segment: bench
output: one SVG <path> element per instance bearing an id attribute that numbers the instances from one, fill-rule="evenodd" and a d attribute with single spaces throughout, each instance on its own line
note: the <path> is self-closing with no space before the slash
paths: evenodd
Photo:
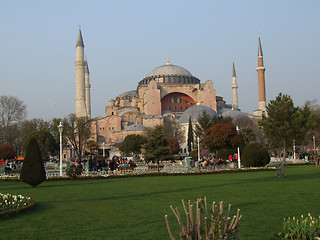
<path id="1" fill-rule="evenodd" d="M 148 170 L 157 170 L 157 165 L 148 165 Z M 159 170 L 162 170 L 164 167 L 164 165 L 159 165 Z"/>
<path id="2" fill-rule="evenodd" d="M 118 167 L 117 170 L 123 172 L 133 172 L 135 168 L 136 167 L 130 166 L 132 167 L 128 166 L 130 167 Z"/>
<path id="3" fill-rule="evenodd" d="M 20 170 L 13 170 L 5 169 L 5 174 L 20 174 Z"/>

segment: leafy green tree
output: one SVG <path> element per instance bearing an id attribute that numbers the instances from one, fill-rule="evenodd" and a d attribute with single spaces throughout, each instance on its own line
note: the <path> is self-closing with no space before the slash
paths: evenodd
<path id="1" fill-rule="evenodd" d="M 49 131 L 43 130 L 38 130 L 40 131 L 35 131 L 30 134 L 24 141 L 23 146 L 24 149 L 26 149 L 27 145 L 30 140 L 30 139 L 34 137 L 37 141 L 39 145 L 41 151 L 43 150 L 48 154 L 52 156 L 57 154 L 58 148 L 59 147 L 58 144 L 50 133 Z"/>
<path id="2" fill-rule="evenodd" d="M 240 134 L 242 138 L 244 143 L 247 144 L 248 144 L 252 143 L 256 141 L 256 136 L 253 130 L 249 128 L 245 129 L 241 129 L 240 131 Z"/>
<path id="3" fill-rule="evenodd" d="M 170 148 L 168 145 L 168 141 L 165 135 L 164 136 L 163 126 L 159 125 L 158 125 L 149 132 L 147 138 L 147 142 L 143 145 L 144 151 L 144 158 L 146 162 L 153 161 L 157 162 L 157 168 L 159 172 L 159 162 L 165 160 L 171 159 L 172 157 L 171 153 Z"/>
<path id="4" fill-rule="evenodd" d="M 192 146 L 194 143 L 193 127 L 192 126 L 191 115 L 189 118 L 188 133 L 188 137 L 187 142 L 188 152 L 191 152 L 192 148 Z"/>
<path id="5" fill-rule="evenodd" d="M 21 171 L 20 176 L 21 181 L 26 183 L 34 187 L 37 186 L 43 182 L 46 178 L 46 174 L 43 161 L 41 155 L 39 146 L 36 139 L 32 137 L 29 142 L 27 146 L 26 153 Z"/>
<path id="6" fill-rule="evenodd" d="M 139 154 L 141 153 L 142 145 L 146 143 L 147 141 L 145 136 L 141 135 L 132 134 L 125 137 L 125 138 L 121 144 L 121 147 L 120 145 L 119 149 L 123 154 L 127 156 L 131 154 Z"/>
<path id="7" fill-rule="evenodd" d="M 216 124 L 215 124 L 210 128 L 206 131 L 202 141 L 205 146 L 212 152 L 214 152 L 220 150 L 226 150 L 230 148 L 234 148 L 240 144 L 240 137 L 234 126 L 232 124 L 224 123 L 218 123 Z"/>
<path id="8" fill-rule="evenodd" d="M 77 117 L 73 114 L 70 114 L 68 118 L 63 121 L 64 128 L 64 132 L 63 135 L 65 135 L 73 147 L 76 153 L 78 160 L 81 161 L 83 153 L 85 147 L 87 142 L 91 135 L 91 128 L 90 123 L 86 117 Z"/>
<path id="9" fill-rule="evenodd" d="M 283 172 L 283 168 L 284 168 L 287 150 L 287 147 L 292 145 L 293 140 L 300 143 L 303 139 L 308 129 L 311 125 L 310 118 L 310 113 L 308 109 L 300 109 L 294 106 L 294 104 L 290 96 L 280 93 L 275 100 L 271 100 L 267 107 L 267 116 L 263 115 L 263 119 L 259 121 L 259 124 L 262 128 L 265 136 L 269 145 L 273 148 L 282 148 L 283 155 L 283 159 L 276 174 L 280 177 L 284 176 Z"/>
<path id="10" fill-rule="evenodd" d="M 208 111 L 203 110 L 201 114 L 199 116 L 198 120 L 198 124 L 196 124 L 195 128 L 195 132 L 196 136 L 202 139 L 206 130 L 210 128 L 213 124 L 213 118 L 206 112 Z"/>

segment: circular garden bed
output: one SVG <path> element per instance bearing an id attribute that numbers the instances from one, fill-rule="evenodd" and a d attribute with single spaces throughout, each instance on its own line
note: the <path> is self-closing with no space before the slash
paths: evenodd
<path id="1" fill-rule="evenodd" d="M 8 194 L 10 193 L 4 194 L 0 193 L 0 217 L 6 215 L 8 215 L 18 213 L 26 210 L 31 208 L 35 205 L 36 201 L 29 197 L 25 197 L 21 195 L 16 195 Z"/>

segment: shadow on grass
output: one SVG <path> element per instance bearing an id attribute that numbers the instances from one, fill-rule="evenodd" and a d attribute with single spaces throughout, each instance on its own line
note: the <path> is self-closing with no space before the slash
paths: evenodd
<path id="1" fill-rule="evenodd" d="M 16 218 L 26 217 L 27 218 L 38 214 L 41 213 L 52 210 L 52 209 L 56 207 L 50 202 L 45 202 L 39 203 L 37 202 L 33 208 L 27 209 L 22 212 L 9 214 L 5 215 L 0 217 L 1 221 L 10 221 L 15 219 Z"/>

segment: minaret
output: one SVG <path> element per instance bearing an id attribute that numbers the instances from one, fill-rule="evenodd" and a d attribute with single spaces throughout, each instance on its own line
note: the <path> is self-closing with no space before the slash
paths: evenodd
<path id="1" fill-rule="evenodd" d="M 87 115 L 86 111 L 85 94 L 85 71 L 84 50 L 84 46 L 80 27 L 79 25 L 79 32 L 76 44 L 76 59 L 75 63 L 76 79 L 76 98 L 75 113 L 76 117 L 86 117 Z"/>
<path id="2" fill-rule="evenodd" d="M 238 97 L 237 90 L 238 86 L 236 80 L 236 74 L 234 61 L 233 59 L 233 64 L 232 79 L 232 83 L 233 99 L 232 108 L 234 109 L 238 109 Z"/>
<path id="3" fill-rule="evenodd" d="M 263 61 L 263 55 L 262 50 L 260 36 L 260 32 L 259 34 L 258 55 L 258 66 L 256 69 L 258 73 L 258 82 L 259 100 L 259 110 L 264 111 L 266 111 L 266 100 L 265 81 L 265 69 Z"/>
<path id="4" fill-rule="evenodd" d="M 90 90 L 91 86 L 90 81 L 90 74 L 88 66 L 87 58 L 86 57 L 85 64 L 85 95 L 86 111 L 88 119 L 91 119 L 91 103 Z"/>

